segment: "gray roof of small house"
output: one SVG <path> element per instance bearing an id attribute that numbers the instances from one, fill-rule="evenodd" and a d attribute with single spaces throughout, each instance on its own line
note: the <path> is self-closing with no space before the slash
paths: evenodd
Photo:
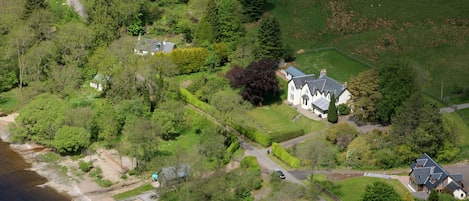
<path id="1" fill-rule="evenodd" d="M 315 80 L 315 75 L 313 74 L 309 74 L 311 75 L 305 75 L 301 76 L 293 77 L 290 81 L 294 82 L 294 84 L 297 90 L 298 89 L 302 88 L 302 87 L 306 82 Z"/>
<path id="2" fill-rule="evenodd" d="M 190 167 L 187 165 L 183 164 L 178 166 L 177 167 L 177 168 L 173 166 L 169 167 L 162 168 L 162 169 L 159 173 L 159 177 L 162 179 L 167 180 L 165 181 L 175 180 L 179 178 L 183 178 L 189 176 L 191 173 Z"/>
<path id="3" fill-rule="evenodd" d="M 318 79 L 310 81 L 307 81 L 308 86 L 311 94 L 314 94 L 315 91 L 318 90 L 322 93 L 326 93 L 334 94 L 336 99 L 337 98 L 338 98 L 346 88 L 346 87 L 341 84 L 335 80 L 331 78 L 326 75 L 321 75 Z"/>
<path id="4" fill-rule="evenodd" d="M 285 71 L 286 72 L 292 76 L 292 77 L 303 76 L 307 74 L 304 74 L 304 73 L 293 66 L 288 67 Z"/>
<path id="5" fill-rule="evenodd" d="M 151 53 L 155 53 L 156 52 L 161 51 L 165 53 L 172 51 L 174 49 L 175 45 L 174 43 L 164 41 L 164 42 L 153 39 L 145 38 L 139 38 L 137 41 L 135 48 L 136 50 L 141 51 L 146 51 Z"/>
<path id="6" fill-rule="evenodd" d="M 461 187 L 459 184 L 453 181 L 449 183 L 443 188 L 450 190 L 451 192 L 455 192 L 453 191 L 460 189 L 464 191 L 464 192 L 466 191 L 462 188 Z"/>
<path id="7" fill-rule="evenodd" d="M 422 185 L 420 184 L 425 184 L 431 172 L 431 168 L 429 167 L 423 167 L 421 168 L 414 168 L 412 174 L 413 174 L 417 184 Z"/>
<path id="8" fill-rule="evenodd" d="M 91 82 L 97 83 L 101 83 L 101 84 L 106 82 L 106 81 L 110 80 L 110 76 L 106 76 L 100 73 L 97 73 L 93 78 Z"/>

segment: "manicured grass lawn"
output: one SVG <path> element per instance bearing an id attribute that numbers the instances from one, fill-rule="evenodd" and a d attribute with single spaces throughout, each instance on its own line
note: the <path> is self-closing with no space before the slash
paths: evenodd
<path id="1" fill-rule="evenodd" d="M 369 177 L 357 177 L 353 178 L 337 181 L 337 189 L 333 189 L 333 191 L 341 200 L 352 201 L 360 201 L 361 197 L 364 193 L 367 185 L 371 185 L 374 182 L 378 181 L 382 181 L 387 183 L 391 185 L 397 191 L 395 192 L 399 193 L 402 197 L 407 190 L 398 180 L 390 179 L 385 179 Z"/>
<path id="2" fill-rule="evenodd" d="M 128 198 L 139 195 L 145 192 L 153 190 L 154 188 L 151 184 L 147 184 L 142 186 L 125 192 L 114 195 L 113 198 L 116 200 L 120 200 Z"/>
<path id="3" fill-rule="evenodd" d="M 285 132 L 298 129 L 296 128 L 303 128 L 306 134 L 313 131 L 319 131 L 325 128 L 324 124 L 320 122 L 312 120 L 302 116 L 294 122 L 291 120 L 299 113 L 287 105 L 283 104 L 272 104 L 270 105 L 256 108 L 252 110 L 247 113 L 254 121 L 252 126 L 254 126 L 262 131 L 266 133 L 281 132 Z"/>
<path id="4" fill-rule="evenodd" d="M 195 146 L 199 143 L 200 139 L 200 136 L 196 134 L 191 132 L 192 133 L 186 133 L 179 136 L 174 140 L 164 141 L 160 141 L 158 147 L 160 151 L 174 154 L 175 153 L 180 150 L 184 150 L 184 152 L 191 153 L 197 153 L 197 150 L 198 146 Z"/>
<path id="5" fill-rule="evenodd" d="M 297 67 L 305 73 L 310 74 L 308 73 L 319 75 L 321 69 L 326 69 L 329 76 L 335 79 L 340 82 L 345 82 L 350 80 L 350 77 L 368 69 L 369 67 L 342 54 L 334 50 L 327 50 L 319 52 L 308 51 L 304 54 L 298 55 L 296 61 L 300 65 Z"/>

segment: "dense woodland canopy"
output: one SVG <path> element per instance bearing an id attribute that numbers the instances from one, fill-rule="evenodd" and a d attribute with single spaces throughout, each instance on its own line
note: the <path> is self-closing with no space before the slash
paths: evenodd
<path id="1" fill-rule="evenodd" d="M 83 19 L 69 7 L 46 0 L 0 0 L 3 7 L 0 16 L 0 91 L 20 90 L 18 123 L 12 128 L 14 142 L 34 141 L 53 148 L 62 154 L 78 154 L 90 149 L 92 144 L 119 149 L 121 153 L 134 157 L 138 160 L 138 170 L 143 171 L 156 162 L 155 158 L 163 160 L 173 157 L 168 164 L 181 162 L 179 150 L 171 154 L 160 152 L 159 142 L 172 140 L 191 131 L 204 139 L 197 144 L 197 155 L 205 162 L 216 164 L 214 175 L 222 174 L 215 170 L 231 159 L 231 147 L 237 139 L 227 127 L 234 117 L 241 116 L 253 106 L 260 106 L 279 99 L 281 89 L 275 73 L 280 59 L 293 60 L 293 52 L 282 40 L 282 32 L 277 18 L 269 13 L 264 13 L 265 0 L 165 0 L 161 1 L 143 0 L 83 0 L 87 16 Z M 354 127 L 343 123 L 334 124 L 326 132 L 326 139 L 337 148 L 337 158 L 331 157 L 326 161 L 318 156 L 326 150 L 328 156 L 334 155 L 328 145 L 306 157 L 314 170 L 315 166 L 350 166 L 356 168 L 388 168 L 406 165 L 424 151 L 442 162 L 454 161 L 459 151 L 452 120 L 440 114 L 436 104 L 424 96 L 419 85 L 418 75 L 405 63 L 396 62 L 369 69 L 351 78 L 349 86 L 352 98 L 349 104 L 357 121 L 390 125 L 390 130 L 359 134 Z M 176 200 L 182 200 L 187 196 L 193 195 L 202 200 L 220 199 L 235 200 L 252 198 L 251 191 L 260 188 L 258 162 L 249 161 L 240 169 L 229 174 L 184 185 L 180 189 L 191 194 L 170 192 L 164 196 Z M 139 56 L 132 54 L 138 36 L 176 39 L 178 48 L 170 53 L 151 56 Z M 183 85 L 202 102 L 214 107 L 212 115 L 221 123 L 217 125 L 187 108 L 178 88 Z M 294 190 L 289 199 L 311 199 L 307 190 L 283 184 L 273 178 L 275 190 Z M 98 93 L 87 85 L 97 74 L 103 75 L 103 91 Z M 211 74 L 180 83 L 182 78 L 200 72 Z M 328 121 L 336 123 L 341 107 L 328 109 L 335 112 Z M 375 191 L 387 190 L 374 185 L 367 188 L 366 199 Z M 285 200 L 286 196 L 272 193 L 272 199 Z M 202 192 L 195 192 L 199 184 L 209 186 Z M 181 7 L 189 11 L 174 12 Z M 225 189 L 233 189 L 224 195 Z M 249 176 L 247 181 L 238 180 Z"/>

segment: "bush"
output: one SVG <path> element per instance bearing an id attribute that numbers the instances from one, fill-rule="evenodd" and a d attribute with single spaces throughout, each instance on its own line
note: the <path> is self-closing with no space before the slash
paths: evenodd
<path id="1" fill-rule="evenodd" d="M 93 166 L 93 165 L 92 161 L 88 162 L 83 162 L 85 161 L 81 160 L 79 162 L 79 169 L 84 172 L 89 172 Z"/>
<path id="2" fill-rule="evenodd" d="M 274 142 L 273 144 L 272 142 L 272 153 L 280 159 L 289 165 L 294 168 L 299 168 L 300 166 L 300 160 L 296 158 L 291 155 L 280 145 L 279 144 Z"/>
<path id="3" fill-rule="evenodd" d="M 133 169 L 131 170 L 127 173 L 131 176 L 135 175 L 139 172 L 135 169 Z"/>
<path id="4" fill-rule="evenodd" d="M 239 149 L 240 145 L 238 140 L 237 137 L 232 137 L 232 141 L 230 145 L 228 147 L 224 156 L 224 159 L 223 159 L 225 163 L 229 162 L 233 153 L 237 150 Z"/>
<path id="5" fill-rule="evenodd" d="M 209 114 L 216 115 L 220 113 L 215 109 L 215 108 L 208 104 L 200 100 L 186 89 L 182 87 L 180 87 L 180 92 L 186 102 L 195 106 L 196 107 Z"/>
<path id="6" fill-rule="evenodd" d="M 243 126 L 239 124 L 233 122 L 229 122 L 230 126 L 237 130 L 237 131 L 241 133 L 250 139 L 266 147 L 270 145 L 272 141 L 270 136 L 261 132 L 254 128 L 247 126 Z"/>
<path id="7" fill-rule="evenodd" d="M 247 156 L 245 157 L 244 157 L 240 164 L 240 165 L 242 168 L 255 169 L 259 171 L 260 171 L 259 165 L 256 157 L 254 156 Z"/>
<path id="8" fill-rule="evenodd" d="M 109 180 L 100 178 L 96 178 L 95 182 L 100 186 L 103 187 L 108 187 L 112 185 L 113 183 Z"/>
<path id="9" fill-rule="evenodd" d="M 345 104 L 342 104 L 338 105 L 338 110 L 340 115 L 346 115 L 350 114 L 350 107 Z"/>
<path id="10" fill-rule="evenodd" d="M 90 177 L 101 178 L 102 178 L 102 169 L 99 167 L 97 167 L 91 171 L 89 175 Z"/>
<path id="11" fill-rule="evenodd" d="M 282 142 L 288 140 L 304 135 L 304 129 L 300 128 L 298 128 L 298 129 L 286 132 L 278 132 L 272 133 L 270 134 L 272 143 L 273 142 Z"/>
<path id="12" fill-rule="evenodd" d="M 41 154 L 36 157 L 40 162 L 46 162 L 50 163 L 57 162 L 60 158 L 61 157 L 57 154 L 52 152 L 48 152 L 50 153 Z"/>

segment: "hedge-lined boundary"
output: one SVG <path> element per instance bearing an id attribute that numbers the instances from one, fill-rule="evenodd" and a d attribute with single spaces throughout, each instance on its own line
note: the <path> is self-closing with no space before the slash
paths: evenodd
<path id="1" fill-rule="evenodd" d="M 231 159 L 235 151 L 239 149 L 240 145 L 238 140 L 236 136 L 232 137 L 232 139 L 231 143 L 226 150 L 226 152 L 224 156 L 224 162 L 229 162 Z"/>
<path id="2" fill-rule="evenodd" d="M 272 153 L 281 160 L 289 165 L 294 168 L 299 168 L 300 166 L 300 160 L 294 157 L 287 152 L 282 146 L 277 143 L 273 142 L 275 143 L 272 143 Z"/>
<path id="3" fill-rule="evenodd" d="M 209 114 L 211 114 L 218 115 L 219 113 L 217 109 L 210 105 L 200 100 L 194 95 L 186 89 L 182 87 L 180 87 L 179 90 L 185 101 L 191 104 L 205 112 Z"/>
<path id="4" fill-rule="evenodd" d="M 273 142 L 281 142 L 285 141 L 301 136 L 305 134 L 304 129 L 300 128 L 297 129 L 285 132 L 278 132 L 270 133 L 272 143 Z"/>
<path id="5" fill-rule="evenodd" d="M 241 133 L 250 139 L 264 146 L 264 147 L 268 147 L 271 143 L 272 141 L 270 136 L 264 133 L 263 133 L 256 129 L 248 126 L 244 126 L 234 122 L 230 122 L 230 126 L 237 130 L 237 131 Z"/>

